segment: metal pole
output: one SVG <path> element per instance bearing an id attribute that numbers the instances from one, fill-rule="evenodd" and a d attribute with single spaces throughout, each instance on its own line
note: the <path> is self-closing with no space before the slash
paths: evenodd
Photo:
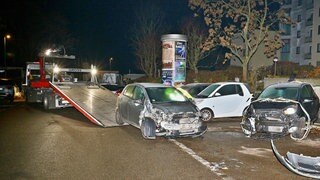
<path id="1" fill-rule="evenodd" d="M 276 66 L 277 62 L 275 60 L 275 67 L 274 72 L 274 76 L 276 76 L 276 69 L 277 71 Z"/>
<path id="2" fill-rule="evenodd" d="M 111 72 L 111 66 L 113 58 L 112 56 L 109 60 L 109 69 Z"/>
<path id="3" fill-rule="evenodd" d="M 4 61 L 5 73 L 5 77 L 7 77 L 7 70 L 6 57 L 6 36 L 2 37 L 4 38 Z"/>

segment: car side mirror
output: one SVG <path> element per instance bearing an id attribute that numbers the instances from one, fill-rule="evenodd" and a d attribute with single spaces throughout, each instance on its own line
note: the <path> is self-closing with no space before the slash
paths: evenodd
<path id="1" fill-rule="evenodd" d="M 218 97 L 222 95 L 218 92 L 213 95 L 216 97 Z"/>

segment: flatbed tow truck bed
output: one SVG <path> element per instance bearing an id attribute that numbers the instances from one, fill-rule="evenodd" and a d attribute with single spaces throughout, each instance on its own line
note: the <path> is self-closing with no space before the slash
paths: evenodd
<path id="1" fill-rule="evenodd" d="M 102 88 L 98 86 L 90 86 L 85 83 L 72 83 L 68 84 L 62 83 L 61 84 L 57 83 L 54 84 L 50 82 L 50 86 L 57 92 L 66 100 L 70 103 L 93 123 L 100 126 L 105 127 L 110 127 L 119 126 L 115 120 L 116 96 L 110 91 Z"/>

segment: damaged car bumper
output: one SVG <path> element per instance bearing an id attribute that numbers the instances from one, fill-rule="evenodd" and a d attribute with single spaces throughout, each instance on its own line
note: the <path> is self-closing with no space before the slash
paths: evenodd
<path id="1" fill-rule="evenodd" d="M 320 156 L 317 157 L 313 157 L 295 154 L 296 153 L 287 152 L 286 156 L 285 157 L 280 154 L 277 149 L 273 141 L 274 140 L 271 140 L 271 144 L 273 152 L 279 162 L 289 170 L 294 173 L 305 177 L 311 178 L 320 179 Z"/>
<path id="2" fill-rule="evenodd" d="M 178 113 L 176 114 L 172 114 L 170 119 L 168 122 L 168 119 L 158 121 L 156 127 L 156 134 L 157 136 L 176 137 L 182 137 L 191 136 L 195 137 L 203 135 L 207 130 L 207 126 L 203 124 L 199 117 L 193 113 L 184 113 L 180 114 Z"/>

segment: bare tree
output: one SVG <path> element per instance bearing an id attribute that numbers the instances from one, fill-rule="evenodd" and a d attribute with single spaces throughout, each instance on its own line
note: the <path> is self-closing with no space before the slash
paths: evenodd
<path id="1" fill-rule="evenodd" d="M 203 46 L 201 45 L 205 42 L 207 34 L 206 33 L 199 22 L 192 18 L 193 19 L 187 18 L 184 22 L 182 26 L 182 31 L 188 38 L 188 44 L 187 55 L 188 53 L 187 63 L 188 67 L 196 73 L 194 74 L 198 74 L 198 70 L 197 65 L 200 60 L 208 56 L 210 52 L 211 51 L 203 51 Z"/>
<path id="2" fill-rule="evenodd" d="M 272 36 L 271 37 L 270 32 L 274 27 L 280 23 L 289 23 L 290 20 L 287 18 L 284 10 L 280 8 L 279 1 L 275 0 L 271 1 L 265 0 L 189 0 L 189 7 L 197 13 L 202 11 L 206 25 L 209 27 L 208 33 L 209 34 L 203 46 L 203 50 L 207 51 L 219 45 L 221 45 L 229 49 L 231 53 L 226 53 L 225 57 L 228 59 L 234 56 L 242 63 L 243 82 L 248 80 L 248 75 L 249 63 L 260 45 L 265 45 L 265 53 L 267 57 L 271 57 L 276 54 L 276 50 L 282 47 L 282 43 L 280 37 L 280 31 L 275 31 L 276 35 Z"/>
<path id="3" fill-rule="evenodd" d="M 136 10 L 136 24 L 134 24 L 133 29 L 132 42 L 135 54 L 137 56 L 138 60 L 137 64 L 139 69 L 145 72 L 147 76 L 152 77 L 157 77 L 157 73 L 160 68 L 161 44 L 160 38 L 162 33 L 164 29 L 164 15 L 157 7 L 152 4 L 145 4 Z"/>

